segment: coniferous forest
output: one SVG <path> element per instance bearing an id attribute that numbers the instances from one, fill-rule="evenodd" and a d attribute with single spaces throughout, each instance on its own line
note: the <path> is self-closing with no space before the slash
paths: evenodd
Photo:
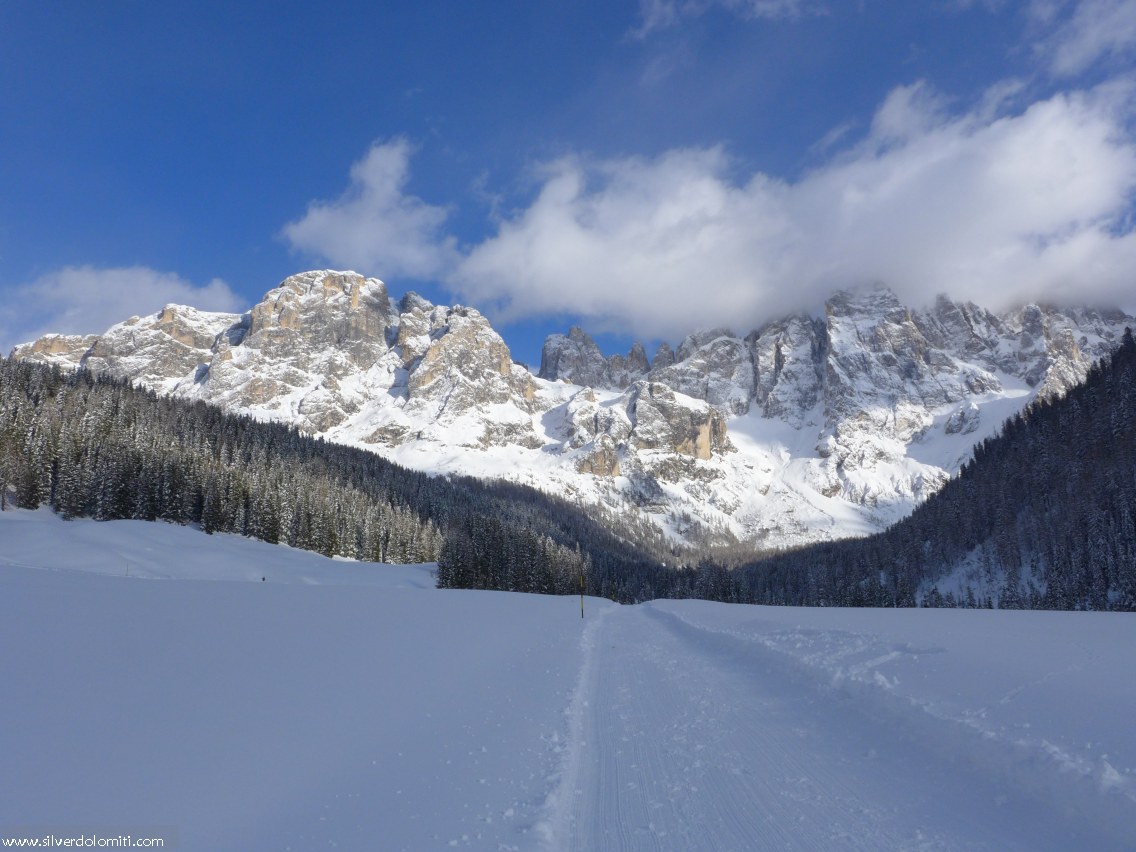
<path id="1" fill-rule="evenodd" d="M 998 436 L 981 443 L 959 475 L 902 521 L 882 533 L 863 539 L 829 543 L 775 556 L 739 569 L 748 601 L 779 604 L 878 606 L 997 606 L 1001 608 L 1136 610 L 1136 343 L 1127 329 L 1119 350 L 1091 369 L 1086 381 L 1061 398 L 1036 403 L 1006 423 Z M 983 596 L 975 587 L 994 589 Z M 958 582 L 966 573 L 973 582 Z"/>
<path id="2" fill-rule="evenodd" d="M 164 398 L 121 381 L 8 360 L 0 361 L 0 507 L 48 505 L 67 518 L 136 519 L 198 525 L 206 532 L 234 533 L 324 553 L 380 562 L 438 561 L 438 586 L 565 594 L 581 590 L 627 603 L 661 597 L 697 597 L 722 601 L 795 605 L 900 606 L 976 606 L 1136 610 L 1136 343 L 1128 332 L 1118 352 L 1092 369 L 1087 381 L 1060 399 L 1036 403 L 979 446 L 961 473 L 898 525 L 868 538 L 828 543 L 772 555 L 729 571 L 709 558 L 668 550 L 664 542 L 616 516 L 592 517 L 582 508 L 523 486 L 411 472 L 368 452 L 311 438 L 290 427 L 225 413 L 205 404 Z"/>
<path id="3" fill-rule="evenodd" d="M 0 509 L 10 500 L 23 509 L 46 504 L 66 518 L 135 519 L 199 525 L 206 533 L 227 532 L 333 555 L 387 563 L 439 561 L 439 586 L 578 594 L 582 575 L 588 592 L 620 600 L 644 599 L 668 572 L 663 566 L 569 504 L 520 486 L 456 477 L 433 477 L 401 468 L 369 452 L 311 438 L 290 427 L 227 414 L 212 406 L 163 397 L 118 380 L 5 359 L 0 362 Z"/>

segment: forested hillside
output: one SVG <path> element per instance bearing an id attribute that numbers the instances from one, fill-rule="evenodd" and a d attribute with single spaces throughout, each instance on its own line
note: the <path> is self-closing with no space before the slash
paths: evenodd
<path id="1" fill-rule="evenodd" d="M 1066 609 L 1136 610 L 1136 343 L 1128 329 L 1118 350 L 1092 369 L 1086 381 L 1059 399 L 1037 403 L 1005 424 L 1001 434 L 978 445 L 973 458 L 953 480 L 906 519 L 880 534 L 865 539 L 827 544 L 782 554 L 745 568 L 737 582 L 745 588 L 744 598 L 758 602 L 813 605 L 984 606 Z"/>
<path id="2" fill-rule="evenodd" d="M 4 359 L 0 364 L 0 509 L 10 500 L 29 509 L 46 503 L 65 517 L 130 518 L 200 525 L 205 532 L 230 532 L 319 552 L 381 562 L 440 561 L 440 585 L 557 593 L 577 591 L 583 574 L 588 592 L 622 600 L 647 598 L 672 573 L 661 565 L 666 553 L 648 556 L 627 542 L 644 531 L 621 527 L 614 517 L 601 525 L 571 505 L 523 487 L 461 478 L 433 477 L 401 468 L 371 453 L 314 439 L 290 427 L 227 414 L 209 405 L 162 397 L 120 381 Z"/>
<path id="3" fill-rule="evenodd" d="M 438 561 L 440 586 L 562 593 L 578 592 L 582 575 L 587 592 L 625 602 L 667 597 L 699 597 L 724 601 L 798 605 L 903 606 L 983 606 L 1071 609 L 1136 610 L 1136 343 L 1128 332 L 1116 354 L 1093 368 L 1086 382 L 1059 399 L 1035 404 L 978 447 L 961 473 L 902 522 L 875 536 L 780 553 L 730 572 L 706 559 L 696 568 L 682 568 L 692 554 L 671 552 L 648 529 L 612 514 L 593 518 L 576 506 L 521 486 L 411 472 L 368 452 L 314 439 L 291 427 L 226 414 L 211 406 L 155 396 L 123 382 L 8 360 L 0 362 L 0 507 L 9 500 L 29 509 L 46 503 L 66 517 L 129 518 L 198 524 L 207 532 L 230 532 L 332 555 L 387 562 Z"/>

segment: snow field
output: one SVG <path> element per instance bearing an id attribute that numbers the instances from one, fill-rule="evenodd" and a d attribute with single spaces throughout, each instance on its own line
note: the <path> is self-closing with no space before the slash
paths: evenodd
<path id="1" fill-rule="evenodd" d="M 1104 823 L 1115 815 L 1125 830 L 1133 830 L 1136 805 L 1136 737 L 1130 712 L 1136 707 L 1136 679 L 1130 673 L 1136 623 L 1130 614 L 1038 611 L 809 609 L 757 607 L 723 607 L 700 601 L 651 603 L 693 628 L 741 643 L 754 655 L 772 651 L 783 663 L 812 680 L 818 689 L 847 701 L 955 759 L 966 760 L 1028 791 L 1056 796 L 1064 806 L 1080 809 Z"/>
<path id="2" fill-rule="evenodd" d="M 1136 843 L 1136 679 L 1131 675 L 1136 619 L 1120 614 L 926 610 L 779 609 L 669 600 L 628 608 L 589 598 L 583 620 L 575 598 L 434 590 L 429 567 L 365 565 L 160 523 L 61 521 L 47 512 L 0 512 L 0 832 L 21 825 L 175 826 L 183 849 L 741 850 L 746 849 L 1132 849 Z"/>
<path id="3" fill-rule="evenodd" d="M 633 608 L 606 622 L 606 660 L 594 685 L 599 700 L 593 730 L 602 733 L 594 784 L 582 783 L 578 829 L 567 848 L 698 849 L 1131 849 L 1136 838 L 1132 677 L 1127 674 L 1136 625 L 1118 618 L 1094 623 L 1096 614 L 975 612 L 972 624 L 962 611 L 796 610 L 666 601 Z"/>
<path id="4" fill-rule="evenodd" d="M 0 830 L 23 825 L 174 826 L 183 850 L 446 849 L 530 849 L 539 844 L 532 828 L 555 781 L 565 734 L 562 715 L 578 673 L 579 600 L 480 592 L 422 590 L 423 567 L 353 564 L 241 539 L 140 522 L 61 521 L 46 513 L 0 512 L 0 748 Z M 84 569 L 117 570 L 124 552 L 131 556 L 131 576 L 97 576 Z M 222 582 L 187 579 L 200 570 L 213 578 L 231 572 L 252 582 Z M 14 554 L 25 566 L 48 561 L 54 571 L 12 565 Z M 605 603 L 589 603 L 589 615 Z"/>

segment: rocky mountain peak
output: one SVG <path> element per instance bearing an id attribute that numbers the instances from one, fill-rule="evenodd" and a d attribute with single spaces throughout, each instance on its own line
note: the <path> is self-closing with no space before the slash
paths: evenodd
<path id="1" fill-rule="evenodd" d="M 371 363 L 385 347 L 385 331 L 397 318 L 384 283 L 376 279 L 367 279 L 355 273 L 321 270 L 291 276 L 264 296 L 250 313 L 244 344 L 279 357 L 287 357 L 300 351 L 323 351 L 334 347 L 358 367 Z"/>
<path id="2" fill-rule="evenodd" d="M 699 331 L 692 333 L 682 340 L 676 353 L 676 361 L 685 361 L 697 354 L 701 350 L 721 340 L 730 341 L 737 339 L 732 331 L 725 327 Z"/>
<path id="3" fill-rule="evenodd" d="M 578 326 L 572 326 L 567 335 L 555 334 L 549 336 L 543 346 L 538 376 L 549 381 L 564 381 L 583 386 L 596 387 L 607 387 L 609 380 L 607 361 L 593 339 Z"/>
<path id="4" fill-rule="evenodd" d="M 652 358 L 650 366 L 652 370 L 658 370 L 672 365 L 675 361 L 675 354 L 671 346 L 667 342 L 662 342 L 657 348 L 654 357 Z"/>
<path id="5" fill-rule="evenodd" d="M 744 341 L 727 329 L 720 328 L 691 334 L 684 339 L 675 354 L 675 361 L 670 366 L 654 368 L 649 375 L 650 381 L 663 383 L 688 396 L 705 400 L 712 406 L 729 416 L 747 413 L 752 399 L 755 378 L 753 363 Z"/>
<path id="6" fill-rule="evenodd" d="M 673 350 L 664 342 L 651 360 L 638 343 L 625 355 L 606 356 L 579 326 L 545 341 L 539 378 L 513 363 L 507 345 L 474 308 L 437 306 L 411 292 L 395 302 L 381 281 L 354 273 L 323 270 L 288 277 L 243 315 L 210 313 L 171 304 L 149 317 L 134 317 L 92 337 L 49 335 L 13 350 L 16 356 L 135 379 L 165 393 L 209 401 L 233 411 L 286 422 L 331 439 L 368 447 L 416 468 L 515 479 L 619 511 L 637 512 L 672 535 L 700 541 L 742 539 L 778 546 L 871 531 L 898 517 L 941 485 L 969 455 L 971 446 L 1036 396 L 1063 391 L 1084 376 L 1093 361 L 1111 351 L 1132 319 L 1119 312 L 1031 305 L 1000 314 L 942 297 L 925 310 L 909 310 L 888 287 L 876 286 L 834 293 L 819 316 L 795 315 L 767 323 L 741 336 L 725 327 L 691 333 Z"/>
<path id="7" fill-rule="evenodd" d="M 588 347 L 595 346 L 594 340 L 578 325 L 574 325 L 569 328 L 568 339 L 573 342 Z"/>
<path id="8" fill-rule="evenodd" d="M 547 338 L 542 349 L 541 365 L 537 376 L 550 381 L 562 381 L 583 386 L 621 390 L 646 375 L 650 368 L 645 351 L 640 343 L 635 342 L 626 356 L 616 355 L 605 357 L 593 339 L 578 326 L 572 326 L 567 335 L 553 334 Z"/>
<path id="9" fill-rule="evenodd" d="M 412 291 L 405 294 L 399 302 L 398 310 L 400 314 L 404 314 L 416 312 L 423 314 L 429 314 L 435 306 L 426 299 Z"/>
<path id="10" fill-rule="evenodd" d="M 859 317 L 885 318 L 893 322 L 902 322 L 902 316 L 908 313 L 907 309 L 902 305 L 893 290 L 884 284 L 878 282 L 838 291 L 826 300 L 825 307 L 826 317 L 840 316 L 850 318 Z"/>
<path id="11" fill-rule="evenodd" d="M 473 308 L 456 306 L 449 309 L 433 309 L 431 316 L 432 322 L 426 347 L 420 358 L 411 365 L 407 381 L 408 396 L 411 401 L 425 400 L 430 405 L 439 404 L 434 416 L 441 416 L 443 411 L 461 414 L 476 406 L 491 404 L 503 404 L 518 400 L 531 401 L 533 393 L 531 378 L 526 370 L 513 364 L 507 346 L 485 318 Z"/>
<path id="12" fill-rule="evenodd" d="M 99 335 L 47 334 L 31 342 L 16 345 L 8 355 L 13 358 L 45 363 L 58 363 L 65 366 L 77 363 L 97 340 Z"/>
<path id="13" fill-rule="evenodd" d="M 624 388 L 648 374 L 650 367 L 644 348 L 637 340 L 631 348 L 626 356 L 614 355 L 609 358 L 607 364 L 610 387 L 617 388 Z"/>

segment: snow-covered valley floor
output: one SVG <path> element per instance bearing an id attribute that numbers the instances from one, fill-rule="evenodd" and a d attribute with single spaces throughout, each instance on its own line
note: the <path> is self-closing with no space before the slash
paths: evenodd
<path id="1" fill-rule="evenodd" d="M 185 850 L 440 849 L 1136 849 L 1136 617 L 1121 614 L 777 609 L 681 601 L 622 607 L 589 598 L 581 620 L 578 599 L 433 589 L 428 567 L 363 565 L 163 524 L 64 522 L 45 512 L 0 512 L 0 837 L 22 827 L 169 827 Z"/>

